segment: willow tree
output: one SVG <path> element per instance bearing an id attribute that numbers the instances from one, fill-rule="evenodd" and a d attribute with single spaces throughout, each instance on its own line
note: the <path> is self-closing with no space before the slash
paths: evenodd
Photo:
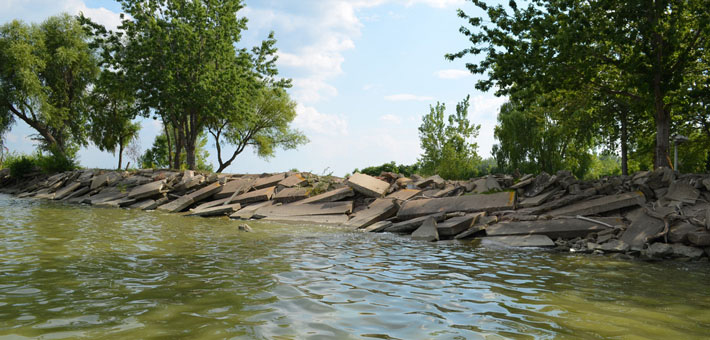
<path id="1" fill-rule="evenodd" d="M 3 117 L 0 121 L 10 123 L 15 119 L 20 119 L 37 132 L 37 138 L 42 148 L 62 156 L 73 156 L 80 145 L 86 145 L 86 128 L 88 119 L 86 102 L 88 93 L 87 89 L 94 80 L 99 70 L 95 56 L 87 41 L 87 35 L 75 17 L 64 14 L 51 17 L 39 25 L 25 23 L 15 20 L 0 27 L 0 113 Z"/>
<path id="2" fill-rule="evenodd" d="M 708 58 L 704 47 L 710 34 L 710 14 L 705 0 L 664 0 L 626 1 L 604 0 L 589 1 L 571 0 L 529 1 L 525 8 L 518 8 L 516 1 L 510 0 L 508 9 L 502 6 L 490 6 L 479 0 L 471 1 L 486 13 L 486 18 L 471 16 L 460 10 L 458 14 L 470 24 L 459 29 L 473 45 L 459 52 L 446 55 L 448 59 L 462 58 L 467 55 L 484 55 L 480 61 L 467 63 L 467 68 L 473 73 L 487 74 L 486 78 L 476 84 L 477 89 L 486 90 L 496 87 L 496 94 L 516 97 L 527 88 L 534 87 L 545 93 L 556 90 L 579 90 L 591 86 L 595 92 L 623 96 L 632 101 L 646 104 L 655 124 L 655 166 L 669 166 L 669 143 L 672 109 L 675 102 L 671 98 L 681 87 L 688 74 L 697 69 L 697 65 Z M 608 74 L 623 74 L 622 81 L 609 81 Z"/>

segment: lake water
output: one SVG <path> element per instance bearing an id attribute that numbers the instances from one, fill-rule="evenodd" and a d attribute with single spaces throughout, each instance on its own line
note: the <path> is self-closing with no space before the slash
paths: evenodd
<path id="1" fill-rule="evenodd" d="M 247 234 L 236 229 L 239 222 L 225 218 L 207 219 L 152 212 L 79 206 L 0 195 L 0 339 L 179 339 L 604 339 L 710 339 L 710 263 L 651 263 L 591 255 L 561 254 L 538 250 L 486 249 L 473 242 L 422 243 L 392 234 L 366 234 L 334 228 L 248 222 L 255 231 Z"/>

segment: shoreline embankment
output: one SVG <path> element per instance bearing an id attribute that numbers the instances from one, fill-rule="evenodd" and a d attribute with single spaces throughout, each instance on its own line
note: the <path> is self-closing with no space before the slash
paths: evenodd
<path id="1" fill-rule="evenodd" d="M 491 175 L 466 181 L 447 181 L 438 176 L 407 178 L 400 174 L 384 173 L 376 177 L 358 173 L 342 178 L 295 172 L 255 175 L 236 175 L 153 169 L 131 171 L 77 170 L 52 175 L 36 174 L 17 179 L 11 177 L 8 170 L 0 170 L 0 192 L 23 198 L 34 198 L 109 207 L 154 210 L 204 217 L 228 216 L 233 219 L 330 225 L 367 232 L 388 232 L 409 235 L 413 240 L 427 241 L 476 239 L 485 245 L 508 247 L 538 247 L 567 252 L 603 254 L 627 258 L 691 260 L 707 261 L 710 254 L 710 175 L 694 174 L 678 174 L 667 168 L 660 168 L 654 171 L 643 171 L 630 176 L 614 176 L 592 181 L 581 181 L 565 170 L 553 174 L 526 175 L 516 178 L 509 175 Z"/>

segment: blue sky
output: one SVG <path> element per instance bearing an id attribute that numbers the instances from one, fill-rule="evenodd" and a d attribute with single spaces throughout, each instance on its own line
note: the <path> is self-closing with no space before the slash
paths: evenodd
<path id="1" fill-rule="evenodd" d="M 423 116 L 438 101 L 446 104 L 449 112 L 467 95 L 471 95 L 470 121 L 481 126 L 480 134 L 476 140 L 480 156 L 488 157 L 494 142 L 493 133 L 498 109 L 505 99 L 496 97 L 491 93 L 482 93 L 474 88 L 476 77 L 466 72 L 463 61 L 448 62 L 443 54 L 457 51 L 467 46 L 467 40 L 457 31 L 463 22 L 456 15 L 457 7 L 472 13 L 473 4 L 459 0 L 246 0 L 247 7 L 240 14 L 249 18 L 249 30 L 244 33 L 241 46 L 255 46 L 273 30 L 277 37 L 280 58 L 278 64 L 282 76 L 292 78 L 295 85 L 289 92 L 296 102 L 298 115 L 293 124 L 309 137 L 310 143 L 295 150 L 288 151 L 278 150 L 273 158 L 262 160 L 247 149 L 226 171 L 233 173 L 256 173 L 285 171 L 293 168 L 317 173 L 332 172 L 336 175 L 344 175 L 354 169 L 393 161 L 406 164 L 414 163 L 421 153 L 417 129 Z M 63 12 L 74 14 L 80 11 L 109 27 L 118 26 L 121 8 L 117 2 L 105 0 L 3 0 L 0 6 L 0 22 L 4 23 L 15 18 L 30 22 L 39 22 L 49 16 Z M 28 153 L 35 148 L 28 136 L 34 132 L 23 123 L 17 123 L 5 137 L 9 150 Z M 79 152 L 80 163 L 87 167 L 112 168 L 117 164 L 117 156 L 89 146 Z M 143 120 L 139 143 L 142 151 L 150 147 L 154 138 L 161 128 L 157 121 Z M 217 164 L 213 142 L 209 141 L 210 161 Z"/>

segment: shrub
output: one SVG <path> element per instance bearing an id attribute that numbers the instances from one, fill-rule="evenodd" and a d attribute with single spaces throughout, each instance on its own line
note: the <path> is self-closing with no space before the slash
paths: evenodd
<path id="1" fill-rule="evenodd" d="M 10 176 L 13 178 L 20 178 L 27 174 L 31 173 L 37 169 L 35 157 L 24 155 L 8 155 L 2 166 L 10 169 Z"/>

